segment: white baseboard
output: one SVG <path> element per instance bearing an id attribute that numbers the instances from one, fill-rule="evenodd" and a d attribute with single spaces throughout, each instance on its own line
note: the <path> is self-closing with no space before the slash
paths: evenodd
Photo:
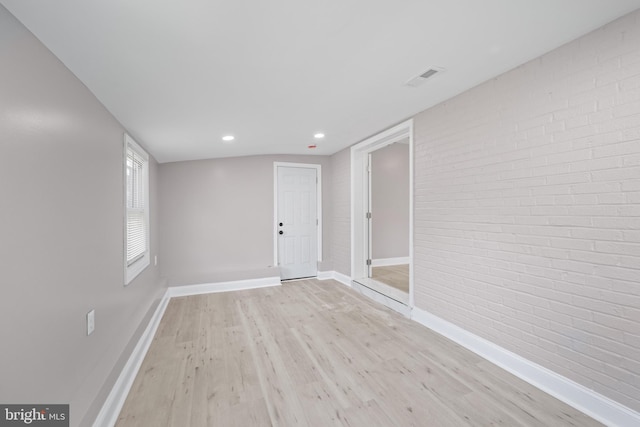
<path id="1" fill-rule="evenodd" d="M 373 267 L 386 266 L 401 265 L 410 263 L 410 257 L 397 257 L 395 258 L 373 259 L 372 260 L 371 264 Z"/>
<path id="2" fill-rule="evenodd" d="M 609 426 L 625 427 L 640 426 L 640 414 L 618 403 L 575 382 L 526 359 L 472 333 L 419 308 L 413 307 L 411 318 L 415 321 L 450 339 L 509 372 L 569 405 L 599 421 Z"/>
<path id="3" fill-rule="evenodd" d="M 278 276 L 266 278 L 205 284 L 169 287 L 157 308 L 124 367 L 94 422 L 92 427 L 114 427 L 127 396 L 154 337 L 163 315 L 171 298 L 210 293 L 244 290 L 282 285 Z"/>
<path id="4" fill-rule="evenodd" d="M 334 271 L 319 271 L 317 275 L 317 279 L 320 280 L 326 280 L 333 279 L 333 275 Z"/>
<path id="5" fill-rule="evenodd" d="M 327 280 L 332 279 L 338 281 L 346 286 L 351 287 L 351 278 L 344 274 L 340 273 L 336 271 L 327 271 L 325 272 L 318 272 L 317 279 L 320 280 Z"/>
<path id="6" fill-rule="evenodd" d="M 409 306 L 409 294 L 382 282 L 369 278 L 359 278 L 357 279 L 353 279 L 352 283 L 352 287 L 361 286 L 367 287 L 373 291 L 393 300 L 407 307 Z M 408 313 L 403 310 L 402 313 L 408 316 Z"/>
<path id="7" fill-rule="evenodd" d="M 390 297 L 381 292 L 377 291 L 371 287 L 362 284 L 357 281 L 353 281 L 351 287 L 358 292 L 367 297 L 395 311 L 408 318 L 410 318 L 411 310 L 409 306 Z"/>
<path id="8" fill-rule="evenodd" d="M 349 277 L 341 273 L 334 271 L 328 271 L 326 272 L 319 272 L 317 278 L 319 280 L 327 280 L 332 279 L 337 281 L 372 299 L 377 302 L 390 308 L 409 318 L 411 310 L 409 306 L 398 301 L 359 283 L 355 282 Z"/>
<path id="9" fill-rule="evenodd" d="M 151 344 L 164 313 L 170 299 L 169 290 L 167 291 L 158 305 L 147 326 L 127 361 L 94 422 L 92 427 L 110 427 L 114 426 L 141 365 Z"/>
<path id="10" fill-rule="evenodd" d="M 179 297 L 212 293 L 243 290 L 261 288 L 281 285 L 280 277 L 272 277 L 256 279 L 202 284 L 170 287 L 168 290 L 170 297 Z"/>
<path id="11" fill-rule="evenodd" d="M 488 341 L 434 315 L 415 307 L 411 310 L 411 319 L 454 341 L 500 367 L 597 420 L 611 427 L 630 427 L 640 425 L 640 414 L 608 398 Z M 131 387 L 156 332 L 169 301 L 172 297 L 257 288 L 280 285 L 279 277 L 185 286 L 168 288 L 112 389 L 92 427 L 110 427 L 114 426 Z M 318 280 L 333 279 L 351 288 L 351 279 L 346 275 L 333 271 L 318 273 Z"/>

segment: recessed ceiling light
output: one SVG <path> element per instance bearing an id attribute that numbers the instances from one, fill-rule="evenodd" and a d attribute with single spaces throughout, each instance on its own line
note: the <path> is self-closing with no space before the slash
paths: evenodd
<path id="1" fill-rule="evenodd" d="M 326 136 L 322 133 L 316 133 L 315 135 L 314 133 L 314 138 L 318 139 L 322 139 Z"/>
<path id="2" fill-rule="evenodd" d="M 235 139 L 235 137 L 231 135 L 225 135 L 227 136 L 223 136 L 222 139 L 223 141 L 229 143 Z"/>

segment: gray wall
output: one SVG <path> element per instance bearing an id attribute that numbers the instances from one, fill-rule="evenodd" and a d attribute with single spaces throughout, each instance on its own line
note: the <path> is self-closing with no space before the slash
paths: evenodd
<path id="1" fill-rule="evenodd" d="M 640 411 L 640 366 L 636 360 L 640 347 L 640 235 L 640 107 L 640 16 L 637 12 L 415 117 L 415 305 Z M 123 129 L 80 82 L 28 32 L 0 6 L 0 242 L 3 297 L 0 301 L 0 402 L 71 402 L 73 426 L 90 424 L 164 289 L 156 267 L 151 266 L 128 287 L 122 287 L 122 135 Z M 164 231 L 160 265 L 173 281 L 181 284 L 264 276 L 272 263 L 273 157 L 254 157 L 157 165 L 152 162 L 152 255 L 158 252 L 158 222 Z M 320 268 L 350 275 L 350 150 L 346 149 L 322 160 L 325 196 L 325 264 Z M 85 336 L 85 313 L 95 307 L 97 331 L 90 337 Z M 300 161 L 298 157 L 276 156 L 279 161 Z"/>
<path id="2" fill-rule="evenodd" d="M 415 117 L 415 243 L 415 305 L 632 408 L 640 411 L 640 176 L 640 12 L 634 13 L 424 112 Z"/>
<path id="3" fill-rule="evenodd" d="M 331 222 L 326 220 L 329 216 L 331 193 L 330 179 L 331 175 L 330 160 L 327 156 L 280 156 L 254 156 L 169 163 L 160 165 L 160 186 L 162 190 L 160 205 L 163 242 L 161 253 L 163 274 L 171 285 L 181 285 L 278 276 L 280 272 L 273 265 L 274 161 L 298 163 L 320 164 L 322 168 L 325 225 L 323 229 L 324 239 L 328 241 L 331 231 Z M 331 264 L 322 262 L 319 270 L 329 270 Z M 328 255 L 328 249 L 325 245 L 324 256 Z"/>
<path id="4" fill-rule="evenodd" d="M 372 252 L 373 259 L 401 258 L 409 256 L 410 184 L 410 145 L 405 143 L 396 143 L 374 151 L 371 156 Z"/>
<path id="5" fill-rule="evenodd" d="M 88 425 L 94 418 L 148 317 L 163 292 L 156 267 L 150 266 L 128 288 L 123 286 L 123 129 L 86 88 L 34 37 L 0 5 L 0 228 L 0 269 L 2 293 L 0 300 L 0 403 L 69 403 L 71 407 L 71 426 Z M 156 191 L 157 165 L 151 161 L 152 252 L 157 252 L 158 240 Z M 96 309 L 96 331 L 86 337 L 86 312 Z"/>
<path id="6" fill-rule="evenodd" d="M 331 185 L 332 189 L 331 198 L 331 230 L 329 246 L 332 265 L 334 270 L 339 273 L 349 276 L 351 275 L 351 236 L 350 232 L 351 226 L 351 193 L 350 163 L 351 159 L 349 147 L 331 156 Z"/>

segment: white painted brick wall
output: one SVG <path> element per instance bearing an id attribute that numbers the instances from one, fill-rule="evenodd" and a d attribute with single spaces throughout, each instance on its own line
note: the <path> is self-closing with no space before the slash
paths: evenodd
<path id="1" fill-rule="evenodd" d="M 640 412 L 640 10 L 416 116 L 415 121 L 415 297 L 416 305 Z"/>

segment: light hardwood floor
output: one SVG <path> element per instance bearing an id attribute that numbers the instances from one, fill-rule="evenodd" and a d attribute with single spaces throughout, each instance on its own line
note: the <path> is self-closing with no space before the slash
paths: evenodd
<path id="1" fill-rule="evenodd" d="M 409 264 L 403 264 L 400 265 L 372 267 L 372 279 L 379 281 L 409 294 Z"/>
<path id="2" fill-rule="evenodd" d="M 121 413 L 116 426 L 367 426 L 577 426 L 586 427 L 600 424 L 441 336 L 371 301 L 335 281 L 306 280 L 284 284 L 280 287 L 175 298 L 171 300 Z"/>

